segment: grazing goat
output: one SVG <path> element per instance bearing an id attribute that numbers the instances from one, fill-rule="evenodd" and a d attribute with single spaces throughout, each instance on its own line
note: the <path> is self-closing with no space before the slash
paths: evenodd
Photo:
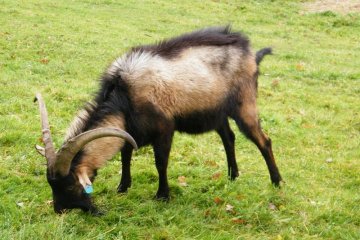
<path id="1" fill-rule="evenodd" d="M 37 146 L 38 151 L 47 158 L 47 179 L 52 189 L 55 212 L 62 213 L 67 209 L 78 208 L 96 214 L 97 210 L 93 204 L 89 194 L 92 190 L 92 185 L 98 169 L 120 150 L 122 159 L 122 174 L 118 192 L 126 192 L 131 185 L 130 163 L 133 150 L 146 145 L 152 145 L 154 151 L 156 167 L 159 175 L 159 187 L 155 197 L 167 200 L 169 196 L 167 173 L 168 160 L 173 137 L 175 131 L 197 134 L 214 130 L 220 135 L 226 152 L 229 178 L 233 180 L 238 176 L 238 169 L 235 157 L 234 144 L 235 136 L 229 126 L 228 117 L 234 119 L 240 130 L 258 147 L 266 162 L 272 183 L 278 186 L 281 179 L 272 151 L 271 140 L 261 131 L 256 104 L 257 88 L 257 80 L 259 72 L 259 64 L 265 55 L 272 53 L 270 48 L 262 49 L 255 54 L 251 51 L 248 40 L 243 34 L 231 31 L 230 27 L 213 27 L 197 31 L 164 41 L 154 45 L 139 46 L 114 61 L 102 76 L 100 88 L 94 100 L 85 107 L 71 125 L 61 149 L 56 153 L 52 144 L 45 106 L 40 94 L 37 95 L 40 107 L 45 148 Z"/>

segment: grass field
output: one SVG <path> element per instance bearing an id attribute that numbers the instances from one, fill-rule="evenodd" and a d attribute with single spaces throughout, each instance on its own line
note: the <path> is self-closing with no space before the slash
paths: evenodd
<path id="1" fill-rule="evenodd" d="M 307 13 L 300 1 L 180 1 L 172 3 L 164 0 L 142 1 L 83 0 L 79 1 L 20 1 L 0 0 L 0 239 L 316 239 L 360 239 L 360 13 L 343 14 L 329 11 L 318 13 Z M 50 188 L 46 182 L 44 161 L 33 149 L 41 136 L 38 108 L 32 101 L 37 90 L 42 92 L 47 104 L 55 145 L 60 146 L 67 128 L 76 113 L 97 89 L 97 79 L 105 68 L 117 57 L 135 45 L 153 42 L 202 27 L 232 23 L 234 29 L 243 31 L 250 37 L 254 49 L 273 46 L 275 54 L 264 59 L 261 68 L 262 75 L 259 79 L 259 106 L 262 125 L 273 141 L 274 153 L 286 184 L 280 190 L 271 186 L 265 163 L 256 147 L 243 137 L 232 122 L 232 127 L 236 134 L 236 148 L 240 177 L 233 183 L 227 179 L 225 155 L 220 138 L 214 133 L 195 136 L 175 134 L 168 172 L 171 189 L 171 202 L 165 203 L 152 200 L 157 188 L 157 177 L 152 150 L 149 146 L 136 152 L 132 162 L 133 185 L 127 194 L 119 195 L 115 192 L 119 181 L 120 160 L 118 155 L 100 171 L 94 186 L 95 203 L 106 213 L 101 217 L 94 217 L 77 210 L 57 216 L 52 209 Z M 185 176 L 186 187 L 181 186 L 178 179 Z"/>

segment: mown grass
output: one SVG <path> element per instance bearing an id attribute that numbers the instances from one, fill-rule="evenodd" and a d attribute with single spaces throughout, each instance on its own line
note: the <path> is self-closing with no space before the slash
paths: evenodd
<path id="1" fill-rule="evenodd" d="M 333 12 L 311 14 L 302 13 L 301 3 L 294 1 L 189 1 L 173 2 L 157 0 L 153 1 L 12 1 L 2 0 L 0 6 L 0 239 L 319 239 L 360 239 L 360 59 L 360 14 L 339 15 Z M 236 150 L 241 176 L 234 182 L 227 181 L 225 156 L 219 137 L 213 133 L 196 136 L 176 134 L 171 154 L 169 173 L 172 199 L 168 204 L 152 200 L 157 188 L 157 177 L 151 148 L 143 148 L 135 154 L 132 166 L 133 185 L 127 194 L 119 195 L 115 191 L 119 180 L 120 161 L 118 155 L 101 171 L 95 183 L 94 197 L 98 206 L 107 213 L 101 217 L 93 217 L 76 210 L 60 216 L 55 214 L 47 201 L 51 199 L 51 191 L 46 182 L 44 162 L 32 148 L 41 135 L 37 105 L 32 102 L 35 92 L 42 92 L 48 107 L 55 143 L 58 147 L 70 122 L 78 110 L 97 88 L 97 78 L 111 61 L 134 45 L 154 42 L 164 38 L 209 25 L 223 25 L 231 22 L 235 29 L 241 29 L 249 36 L 255 49 L 267 46 L 273 46 L 276 55 L 265 58 L 261 68 L 262 74 L 259 80 L 259 105 L 263 129 L 272 137 L 275 155 L 286 184 L 280 190 L 271 186 L 265 164 L 255 146 L 245 139 L 232 124 L 236 134 Z M 188 187 L 181 187 L 178 182 L 178 176 L 185 176 Z M 233 211 L 225 211 L 227 203 L 234 207 Z"/>

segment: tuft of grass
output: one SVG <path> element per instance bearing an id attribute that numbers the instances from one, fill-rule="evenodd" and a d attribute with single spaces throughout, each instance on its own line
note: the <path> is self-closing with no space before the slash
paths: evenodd
<path id="1" fill-rule="evenodd" d="M 360 110 L 360 78 L 359 65 L 360 14 L 341 15 L 334 12 L 314 13 L 303 13 L 302 5 L 296 1 L 193 1 L 171 2 L 162 0 L 148 1 L 116 1 L 108 0 L 86 1 L 14 1 L 2 0 L 0 11 L 0 229 L 2 239 L 360 239 Z M 133 183 L 127 194 L 118 195 L 115 190 L 119 180 L 120 161 L 118 155 L 101 170 L 95 184 L 94 202 L 106 213 L 101 217 L 93 217 L 76 210 L 60 216 L 55 214 L 50 203 L 51 191 L 46 182 L 44 162 L 33 149 L 41 136 L 38 109 L 32 101 L 36 92 L 42 92 L 47 103 L 55 144 L 59 146 L 69 123 L 82 105 L 91 98 L 97 87 L 97 79 L 109 63 L 135 45 L 150 43 L 201 27 L 229 24 L 250 36 L 254 50 L 272 45 L 275 54 L 266 58 L 262 63 L 259 81 L 259 106 L 262 126 L 273 140 L 275 156 L 286 184 L 279 190 L 271 186 L 265 164 L 256 147 L 242 136 L 233 123 L 231 125 L 236 134 L 236 152 L 241 175 L 234 183 L 227 179 L 225 155 L 220 138 L 214 133 L 195 136 L 176 134 L 170 158 L 169 177 L 171 188 L 171 202 L 165 203 L 152 200 L 157 188 L 157 176 L 151 147 L 143 148 L 135 154 L 132 165 Z M 187 187 L 179 186 L 178 179 L 181 175 L 186 177 Z M 226 211 L 227 204 L 233 206 L 233 211 Z"/>

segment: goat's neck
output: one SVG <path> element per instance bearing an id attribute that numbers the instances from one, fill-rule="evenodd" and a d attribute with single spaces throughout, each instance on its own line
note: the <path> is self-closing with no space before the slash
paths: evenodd
<path id="1" fill-rule="evenodd" d="M 121 149 L 124 144 L 124 140 L 120 138 L 114 137 L 104 137 L 92 141 L 85 146 L 83 150 L 83 155 L 75 171 L 80 181 L 83 184 L 91 185 L 90 179 L 93 177 L 95 170 L 99 169 Z M 103 127 L 110 127 L 114 128 L 125 129 L 125 123 L 124 119 L 122 115 L 109 115 L 104 118 L 100 123 L 92 129 Z"/>

